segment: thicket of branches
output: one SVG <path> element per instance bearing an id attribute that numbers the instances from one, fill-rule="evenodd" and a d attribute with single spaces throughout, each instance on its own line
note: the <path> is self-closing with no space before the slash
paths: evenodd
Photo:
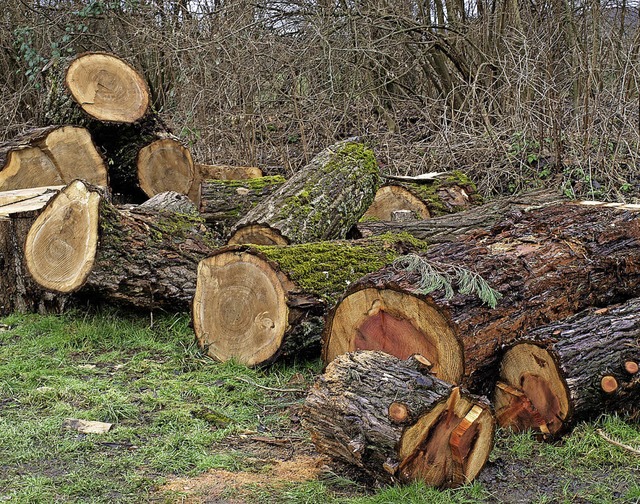
<path id="1" fill-rule="evenodd" d="M 626 1 L 566 0 L 419 0 L 263 0 L 5 0 L 0 18 L 0 124 L 5 138 L 32 124 L 43 124 L 46 93 L 42 71 L 52 60 L 91 50 L 111 51 L 132 62 L 148 79 L 156 108 L 165 115 L 175 132 L 191 143 L 195 157 L 202 162 L 253 164 L 288 175 L 334 139 L 357 135 L 373 144 L 384 171 L 401 174 L 461 168 L 477 179 L 484 193 L 508 192 L 541 185 L 559 186 L 567 193 L 634 202 L 640 195 L 638 148 L 640 141 L 640 38 L 639 7 Z"/>

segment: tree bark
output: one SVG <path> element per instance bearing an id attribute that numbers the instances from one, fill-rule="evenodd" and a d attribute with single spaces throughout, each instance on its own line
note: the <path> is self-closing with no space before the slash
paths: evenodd
<path id="1" fill-rule="evenodd" d="M 253 208 L 263 200 L 271 195 L 286 182 L 282 176 L 273 176 L 239 180 L 202 180 L 200 187 L 199 208 L 202 216 L 209 225 L 223 236 L 228 235 L 232 227 Z"/>
<path id="2" fill-rule="evenodd" d="M 437 348 L 446 340 L 453 349 L 458 338 L 463 342 L 465 372 L 461 382 L 471 390 L 489 392 L 492 388 L 492 377 L 497 375 L 498 350 L 532 328 L 568 317 L 589 306 L 604 306 L 635 296 L 640 285 L 640 213 L 578 204 L 559 204 L 535 210 L 495 225 L 491 231 L 464 235 L 458 241 L 434 246 L 409 268 L 388 267 L 367 276 L 355 283 L 329 316 L 325 330 L 323 354 L 326 363 L 339 354 L 357 349 L 384 349 L 390 352 L 405 352 L 408 338 L 399 333 L 397 327 L 404 331 L 409 321 L 426 341 L 423 355 L 434 363 L 434 371 L 441 377 L 438 363 L 443 354 Z M 405 301 L 419 294 L 422 285 L 439 277 L 423 273 L 425 261 L 452 276 L 455 268 L 465 268 L 468 279 L 473 271 L 504 296 L 492 310 L 476 295 L 456 293 L 449 299 L 444 290 L 436 290 L 424 298 L 434 319 L 418 326 L 419 313 Z M 387 291 L 401 294 L 392 299 L 387 295 Z M 388 323 L 388 314 L 393 316 L 393 323 Z M 432 354 L 427 351 L 429 343 L 434 350 Z"/>
<path id="3" fill-rule="evenodd" d="M 107 170 L 103 159 L 97 150 L 88 131 L 82 127 L 66 126 L 61 127 L 53 126 L 49 127 L 32 129 L 11 141 L 0 144 L 0 191 L 11 191 L 19 189 L 66 184 L 77 178 L 83 178 L 96 185 L 107 186 Z"/>
<path id="4" fill-rule="evenodd" d="M 341 355 L 327 367 L 325 373 L 317 378 L 302 408 L 303 425 L 310 433 L 317 450 L 336 460 L 348 463 L 380 483 L 408 482 L 418 480 L 437 487 L 453 487 L 472 481 L 484 466 L 492 449 L 495 423 L 487 402 L 434 377 L 419 357 L 403 361 L 381 352 L 360 351 Z"/>
<path id="5" fill-rule="evenodd" d="M 398 236 L 355 241 L 339 241 L 283 246 L 228 246 L 214 252 L 200 263 L 193 308 L 194 328 L 199 344 L 212 358 L 222 361 L 232 359 L 249 366 L 267 365 L 278 359 L 315 352 L 319 353 L 325 313 L 345 291 L 350 282 L 391 262 L 401 254 L 418 249 L 421 245 Z"/>
<path id="6" fill-rule="evenodd" d="M 220 244 L 218 240 L 206 231 L 202 219 L 195 215 L 186 215 L 182 209 L 179 213 L 166 210 L 165 202 L 161 196 L 163 210 L 156 210 L 151 203 L 128 210 L 119 210 L 110 203 L 103 192 L 80 181 L 74 181 L 49 203 L 33 224 L 27 236 L 25 251 L 26 263 L 31 274 L 37 283 L 48 290 L 65 293 L 78 292 L 79 296 L 94 297 L 115 303 L 150 309 L 161 308 L 173 311 L 188 310 L 195 290 L 197 264 Z"/>
<path id="7" fill-rule="evenodd" d="M 495 391 L 495 408 L 500 425 L 518 431 L 531 428 L 547 436 L 563 432 L 573 421 L 601 414 L 606 411 L 625 411 L 636 415 L 640 409 L 640 374 L 637 367 L 640 362 L 640 299 L 634 298 L 621 305 L 598 309 L 590 308 L 565 320 L 552 323 L 529 331 L 506 351 L 501 361 L 499 381 Z"/>
<path id="8" fill-rule="evenodd" d="M 26 268 L 24 260 L 24 244 L 26 236 L 30 227 L 48 200 L 58 192 L 61 187 L 46 187 L 35 189 L 4 192 L 0 193 L 0 314 L 36 312 L 43 314 L 50 313 L 58 313 L 64 309 L 69 297 L 46 292 L 33 281 Z"/>
<path id="9" fill-rule="evenodd" d="M 344 238 L 349 230 L 362 215 L 372 202 L 379 182 L 378 169 L 373 153 L 362 144 L 347 140 L 333 145 L 320 153 L 306 166 L 299 171 L 278 190 L 255 207 L 239 221 L 229 242 L 231 244 L 255 243 L 260 244 L 276 244 L 301 243 Z"/>

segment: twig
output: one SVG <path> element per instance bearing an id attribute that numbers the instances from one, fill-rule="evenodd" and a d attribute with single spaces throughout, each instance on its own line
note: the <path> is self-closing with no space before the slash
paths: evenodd
<path id="1" fill-rule="evenodd" d="M 260 385 L 248 379 L 246 379 L 241 377 L 237 377 L 235 378 L 239 380 L 264 390 L 280 392 L 294 392 L 301 393 L 306 392 L 306 390 L 300 389 L 282 389 L 269 387 Z"/>
<path id="2" fill-rule="evenodd" d="M 596 432 L 605 440 L 610 443 L 614 445 L 622 448 L 637 456 L 640 456 L 640 449 L 635 448 L 617 441 L 611 438 L 600 429 L 597 429 Z"/>

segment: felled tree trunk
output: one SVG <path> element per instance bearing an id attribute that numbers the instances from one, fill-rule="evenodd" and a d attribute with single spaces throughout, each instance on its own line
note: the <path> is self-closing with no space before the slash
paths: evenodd
<path id="1" fill-rule="evenodd" d="M 634 298 L 621 305 L 598 309 L 588 309 L 570 318 L 530 330 L 505 352 L 500 365 L 500 377 L 495 392 L 495 407 L 499 425 L 517 430 L 533 429 L 547 436 L 564 431 L 573 420 L 601 414 L 606 411 L 627 411 L 636 414 L 640 409 L 640 374 L 637 367 L 640 362 L 640 299 Z"/>
<path id="2" fill-rule="evenodd" d="M 263 174 L 261 169 L 257 167 L 248 167 L 240 166 L 220 165 L 196 164 L 196 172 L 201 180 L 225 180 L 229 181 L 234 180 L 244 180 L 257 178 L 261 178 Z"/>
<path id="3" fill-rule="evenodd" d="M 103 159 L 97 150 L 88 131 L 83 127 L 65 126 L 61 127 L 53 126 L 49 127 L 33 129 L 10 141 L 0 145 L 0 191 L 9 191 L 37 187 L 66 184 L 77 178 L 84 178 L 94 185 L 107 186 L 107 170 Z"/>
<path id="4" fill-rule="evenodd" d="M 27 267 L 35 281 L 47 290 L 64 293 L 77 292 L 86 297 L 95 297 L 116 303 L 151 309 L 160 307 L 172 311 L 188 309 L 195 291 L 196 271 L 198 262 L 212 252 L 218 244 L 217 240 L 206 232 L 202 221 L 193 210 L 193 215 L 185 215 L 182 205 L 179 212 L 167 211 L 165 197 L 160 195 L 162 210 L 155 210 L 153 201 L 129 211 L 120 211 L 111 204 L 101 191 L 80 181 L 74 181 L 49 203 L 33 224 L 27 236 L 25 254 Z M 175 198 L 185 198 L 176 194 Z"/>
<path id="5" fill-rule="evenodd" d="M 370 220 L 364 219 L 355 226 L 356 236 L 361 237 L 375 236 L 389 232 L 393 233 L 406 232 L 421 240 L 431 243 L 438 243 L 454 241 L 464 234 L 470 232 L 486 232 L 501 221 L 518 219 L 526 212 L 561 202 L 564 198 L 558 195 L 557 191 L 541 190 L 522 195 L 498 199 L 459 213 L 444 215 L 424 220 L 412 220 L 401 222 L 393 222 Z"/>
<path id="6" fill-rule="evenodd" d="M 317 378 L 302 408 L 303 425 L 309 430 L 316 449 L 332 458 L 353 465 L 378 482 L 385 483 L 420 481 L 439 487 L 453 487 L 472 481 L 484 466 L 492 449 L 495 424 L 488 403 L 434 377 L 419 357 L 403 361 L 381 352 L 362 351 L 342 355 L 330 364 L 323 375 Z"/>
<path id="7" fill-rule="evenodd" d="M 459 171 L 426 180 L 422 180 L 418 177 L 402 177 L 398 180 L 392 178 L 376 191 L 375 200 L 363 216 L 363 221 L 391 221 L 393 212 L 400 210 L 407 210 L 412 212 L 415 219 L 419 220 L 457 212 L 467 209 L 482 202 L 481 198 L 474 183 L 465 175 Z"/>
<path id="8" fill-rule="evenodd" d="M 320 350 L 320 339 L 327 307 L 335 303 L 352 281 L 391 262 L 400 255 L 420 247 L 419 243 L 404 240 L 402 236 L 356 241 L 337 241 L 285 246 L 230 246 L 217 250 L 200 263 L 193 308 L 194 329 L 200 345 L 211 357 L 224 362 L 232 358 L 248 366 L 266 365 L 281 357 L 289 357 Z"/>
<path id="9" fill-rule="evenodd" d="M 522 214 L 516 222 L 505 221 L 493 227 L 492 233 L 468 234 L 453 242 L 431 247 L 426 254 L 409 258 L 400 266 L 383 269 L 353 284 L 343 299 L 330 314 L 325 330 L 323 354 L 326 363 L 343 352 L 358 349 L 382 349 L 396 355 L 415 351 L 414 337 L 406 336 L 409 326 L 413 326 L 424 340 L 422 354 L 434 363 L 434 370 L 441 379 L 444 371 L 441 361 L 445 354 L 438 347 L 455 348 L 457 338 L 462 341 L 465 367 L 462 383 L 472 390 L 492 391 L 492 377 L 496 375 L 499 349 L 532 328 L 567 317 L 589 306 L 602 306 L 635 296 L 640 285 L 640 213 L 574 204 L 560 204 Z M 421 315 L 411 302 L 427 286 L 437 287 L 437 281 L 457 275 L 481 295 L 456 293 L 449 299 L 444 290 L 437 290 L 422 299 L 432 313 L 425 322 L 419 322 Z M 479 276 L 503 296 L 495 308 L 489 308 L 482 299 L 491 302 L 489 290 L 479 281 Z M 429 341 L 434 350 L 429 354 Z"/>
<path id="10" fill-rule="evenodd" d="M 351 141 L 342 141 L 324 150 L 270 196 L 257 205 L 237 223 L 229 243 L 234 244 L 254 243 L 279 245 L 293 243 L 301 243 L 344 238 L 349 230 L 367 209 L 373 200 L 379 181 L 378 168 L 372 151 L 362 144 Z"/>
<path id="11" fill-rule="evenodd" d="M 62 186 L 0 192 L 0 314 L 5 315 L 16 312 L 58 313 L 63 309 L 68 300 L 68 296 L 47 293 L 33 281 L 27 272 L 24 260 L 24 243 L 29 229 L 39 213 L 50 198 L 56 194 Z"/>
<path id="12" fill-rule="evenodd" d="M 200 185 L 199 208 L 202 216 L 206 222 L 222 235 L 227 235 L 232 227 L 253 208 L 272 194 L 285 183 L 285 179 L 280 176 L 264 177 L 240 180 L 203 180 Z"/>

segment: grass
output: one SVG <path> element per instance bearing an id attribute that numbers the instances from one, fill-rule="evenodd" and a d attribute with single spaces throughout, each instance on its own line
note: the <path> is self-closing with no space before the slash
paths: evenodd
<path id="1" fill-rule="evenodd" d="M 320 370 L 319 362 L 279 365 L 266 370 L 251 370 L 232 362 L 221 364 L 202 357 L 195 345 L 186 316 L 162 317 L 150 327 L 148 318 L 110 311 L 90 314 L 77 312 L 59 316 L 13 315 L 0 320 L 0 501 L 13 503 L 88 502 L 180 502 L 182 495 L 157 493 L 155 489 L 171 476 L 196 476 L 212 468 L 255 473 L 266 470 L 256 458 L 233 445 L 233 439 L 244 433 L 290 436 L 305 436 L 293 419 L 290 406 L 302 402 L 304 392 L 281 392 L 265 389 L 305 389 Z M 499 432 L 490 463 L 477 482 L 455 490 L 439 491 L 418 484 L 381 488 L 373 493 L 362 484 L 325 470 L 318 479 L 300 482 L 270 482 L 227 489 L 224 496 L 237 502 L 328 503 L 377 504 L 401 502 L 430 503 L 506 502 L 517 486 L 527 502 L 640 502 L 640 458 L 608 443 L 597 434 L 598 427 L 626 444 L 640 446 L 639 426 L 616 416 L 605 416 L 595 422 L 579 424 L 570 436 L 555 444 L 537 442 L 531 435 Z M 106 435 L 86 435 L 61 428 L 65 417 L 111 422 L 115 426 Z"/>

